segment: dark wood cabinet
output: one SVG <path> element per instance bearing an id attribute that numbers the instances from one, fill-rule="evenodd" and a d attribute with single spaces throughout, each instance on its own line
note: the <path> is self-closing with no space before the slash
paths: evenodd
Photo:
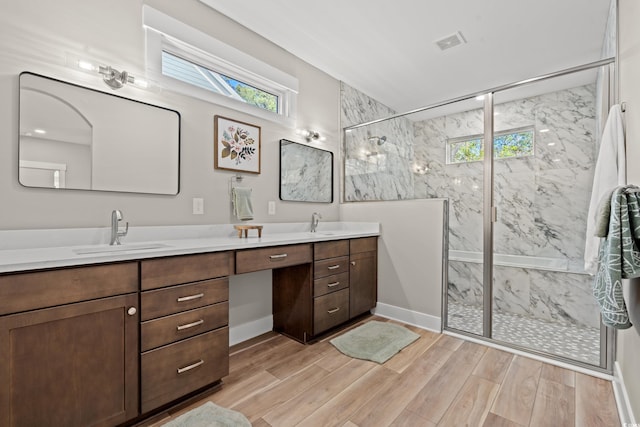
<path id="1" fill-rule="evenodd" d="M 67 426 L 113 426 L 138 416 L 138 334 L 137 293 L 134 293 L 9 315 L 0 318 L 0 426 Z M 84 284 L 91 288 L 91 283 Z"/>
<path id="2" fill-rule="evenodd" d="M 313 243 L 313 260 L 306 264 L 273 269 L 273 300 L 274 330 L 302 342 L 307 342 L 322 333 L 366 312 L 375 307 L 377 299 L 377 237 L 364 238 Z M 236 260 L 237 267 L 240 261 Z"/>
<path id="3" fill-rule="evenodd" d="M 353 318 L 369 311 L 376 306 L 377 298 L 377 256 L 376 241 L 371 241 L 368 246 L 364 246 L 361 241 L 356 244 L 356 250 L 363 249 L 374 249 L 361 252 L 351 252 L 350 257 L 349 282 L 349 308 L 350 318 Z"/>
<path id="4" fill-rule="evenodd" d="M 218 383 L 229 371 L 229 333 L 228 329 L 229 293 L 229 281 L 227 276 L 233 271 L 233 251 L 212 254 L 179 256 L 141 261 L 141 340 L 140 364 L 141 410 L 143 415 L 201 388 Z"/>
<path id="5" fill-rule="evenodd" d="M 218 384 L 229 371 L 229 275 L 271 269 L 273 276 L 273 308 L 274 330 L 304 343 L 376 306 L 377 295 L 377 237 L 371 237 L 157 258 L 0 275 L 0 426 L 110 426 L 136 422 L 178 403 L 191 393 Z"/>

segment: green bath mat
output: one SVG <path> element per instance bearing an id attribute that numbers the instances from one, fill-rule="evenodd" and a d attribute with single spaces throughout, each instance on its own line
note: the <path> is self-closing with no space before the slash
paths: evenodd
<path id="1" fill-rule="evenodd" d="M 370 321 L 329 341 L 333 345 L 341 352 L 351 357 L 373 361 L 382 364 L 404 348 L 419 338 L 419 335 L 401 326 L 386 322 Z"/>
<path id="2" fill-rule="evenodd" d="M 245 416 L 238 412 L 218 406 L 211 402 L 208 402 L 183 414 L 177 418 L 161 426 L 162 427 L 251 427 L 251 424 Z"/>

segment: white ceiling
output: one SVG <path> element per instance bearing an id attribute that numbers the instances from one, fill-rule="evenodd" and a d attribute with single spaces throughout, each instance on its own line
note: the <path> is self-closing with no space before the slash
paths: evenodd
<path id="1" fill-rule="evenodd" d="M 199 0 L 332 76 L 363 92 L 399 112 L 405 111 L 590 62 L 600 59 L 610 0 L 319 0 Z M 460 31 L 468 42 L 442 52 L 434 42 Z"/>

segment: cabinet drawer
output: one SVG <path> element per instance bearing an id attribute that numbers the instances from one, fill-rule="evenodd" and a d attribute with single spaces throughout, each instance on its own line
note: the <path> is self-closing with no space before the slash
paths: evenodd
<path id="1" fill-rule="evenodd" d="M 314 278 L 318 278 L 330 275 L 340 274 L 349 271 L 349 259 L 348 255 L 343 257 L 333 258 L 325 260 L 319 261 L 314 262 Z"/>
<path id="2" fill-rule="evenodd" d="M 217 381 L 229 373 L 229 349 L 228 326 L 220 329 L 210 332 L 144 353 L 141 358 L 141 388 L 142 414 L 200 388 Z"/>
<path id="3" fill-rule="evenodd" d="M 300 245 L 292 245 L 255 249 L 244 250 L 236 252 L 236 272 L 237 274 L 283 267 L 308 263 L 312 261 L 312 244 L 302 244 Z"/>
<path id="4" fill-rule="evenodd" d="M 314 299 L 314 335 L 315 335 L 349 320 L 349 289 L 344 289 Z"/>
<path id="5" fill-rule="evenodd" d="M 46 271 L 13 274 L 0 276 L 0 315 L 42 308 L 112 296 L 138 291 L 138 262 L 132 262 L 128 263 L 88 266 Z"/>
<path id="6" fill-rule="evenodd" d="M 148 321 L 142 323 L 141 328 L 141 350 L 145 351 L 216 329 L 228 325 L 228 302 L 223 302 L 212 305 Z"/>
<path id="7" fill-rule="evenodd" d="M 227 276 L 233 273 L 233 253 L 228 251 L 222 252 L 160 258 L 141 261 L 141 289 L 145 290 L 198 281 Z"/>
<path id="8" fill-rule="evenodd" d="M 349 255 L 349 240 L 339 240 L 337 241 L 332 241 L 316 243 L 314 245 L 314 259 L 318 260 L 337 257 Z"/>
<path id="9" fill-rule="evenodd" d="M 314 280 L 314 296 L 316 297 L 324 295 L 328 293 L 343 289 L 349 287 L 349 273 L 345 273 L 333 275 Z"/>
<path id="10" fill-rule="evenodd" d="M 365 238 L 361 238 L 355 239 L 350 240 L 350 254 L 356 253 L 374 251 L 377 249 L 377 237 L 369 237 Z"/>
<path id="11" fill-rule="evenodd" d="M 142 292 L 141 299 L 141 320 L 144 321 L 172 314 L 221 302 L 228 300 L 228 278 L 223 278 L 219 279 L 207 280 L 186 285 L 182 285 L 165 288 L 157 290 Z"/>

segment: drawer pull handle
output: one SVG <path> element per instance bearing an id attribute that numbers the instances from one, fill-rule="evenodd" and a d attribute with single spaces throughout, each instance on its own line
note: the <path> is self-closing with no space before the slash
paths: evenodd
<path id="1" fill-rule="evenodd" d="M 337 282 L 330 283 L 326 286 L 329 287 L 331 287 L 329 288 L 337 286 L 341 283 L 339 281 Z"/>
<path id="2" fill-rule="evenodd" d="M 181 331 L 187 329 L 197 326 L 198 326 L 204 323 L 204 321 L 205 320 L 201 319 L 200 320 L 190 323 L 182 325 L 178 325 L 177 327 L 177 331 Z"/>
<path id="3" fill-rule="evenodd" d="M 278 259 L 282 259 L 287 257 L 287 255 L 285 252 L 284 254 L 272 255 L 270 257 L 271 260 Z"/>
<path id="4" fill-rule="evenodd" d="M 333 314 L 339 311 L 341 309 L 338 307 L 335 308 L 327 311 L 328 314 Z"/>
<path id="5" fill-rule="evenodd" d="M 177 371 L 178 374 L 181 374 L 185 372 L 189 371 L 202 365 L 204 362 L 203 360 L 199 360 L 199 361 L 190 365 L 186 366 L 182 368 L 178 368 Z"/>
<path id="6" fill-rule="evenodd" d="M 197 294 L 183 297 L 179 297 L 177 298 L 177 302 L 183 302 L 195 300 L 203 297 L 204 295 L 204 293 L 201 293 Z"/>
<path id="7" fill-rule="evenodd" d="M 326 268 L 329 270 L 334 270 L 340 268 L 340 266 L 338 263 L 337 265 L 329 266 Z"/>
<path id="8" fill-rule="evenodd" d="M 351 261 L 351 265 L 355 266 L 356 265 L 356 261 Z"/>

